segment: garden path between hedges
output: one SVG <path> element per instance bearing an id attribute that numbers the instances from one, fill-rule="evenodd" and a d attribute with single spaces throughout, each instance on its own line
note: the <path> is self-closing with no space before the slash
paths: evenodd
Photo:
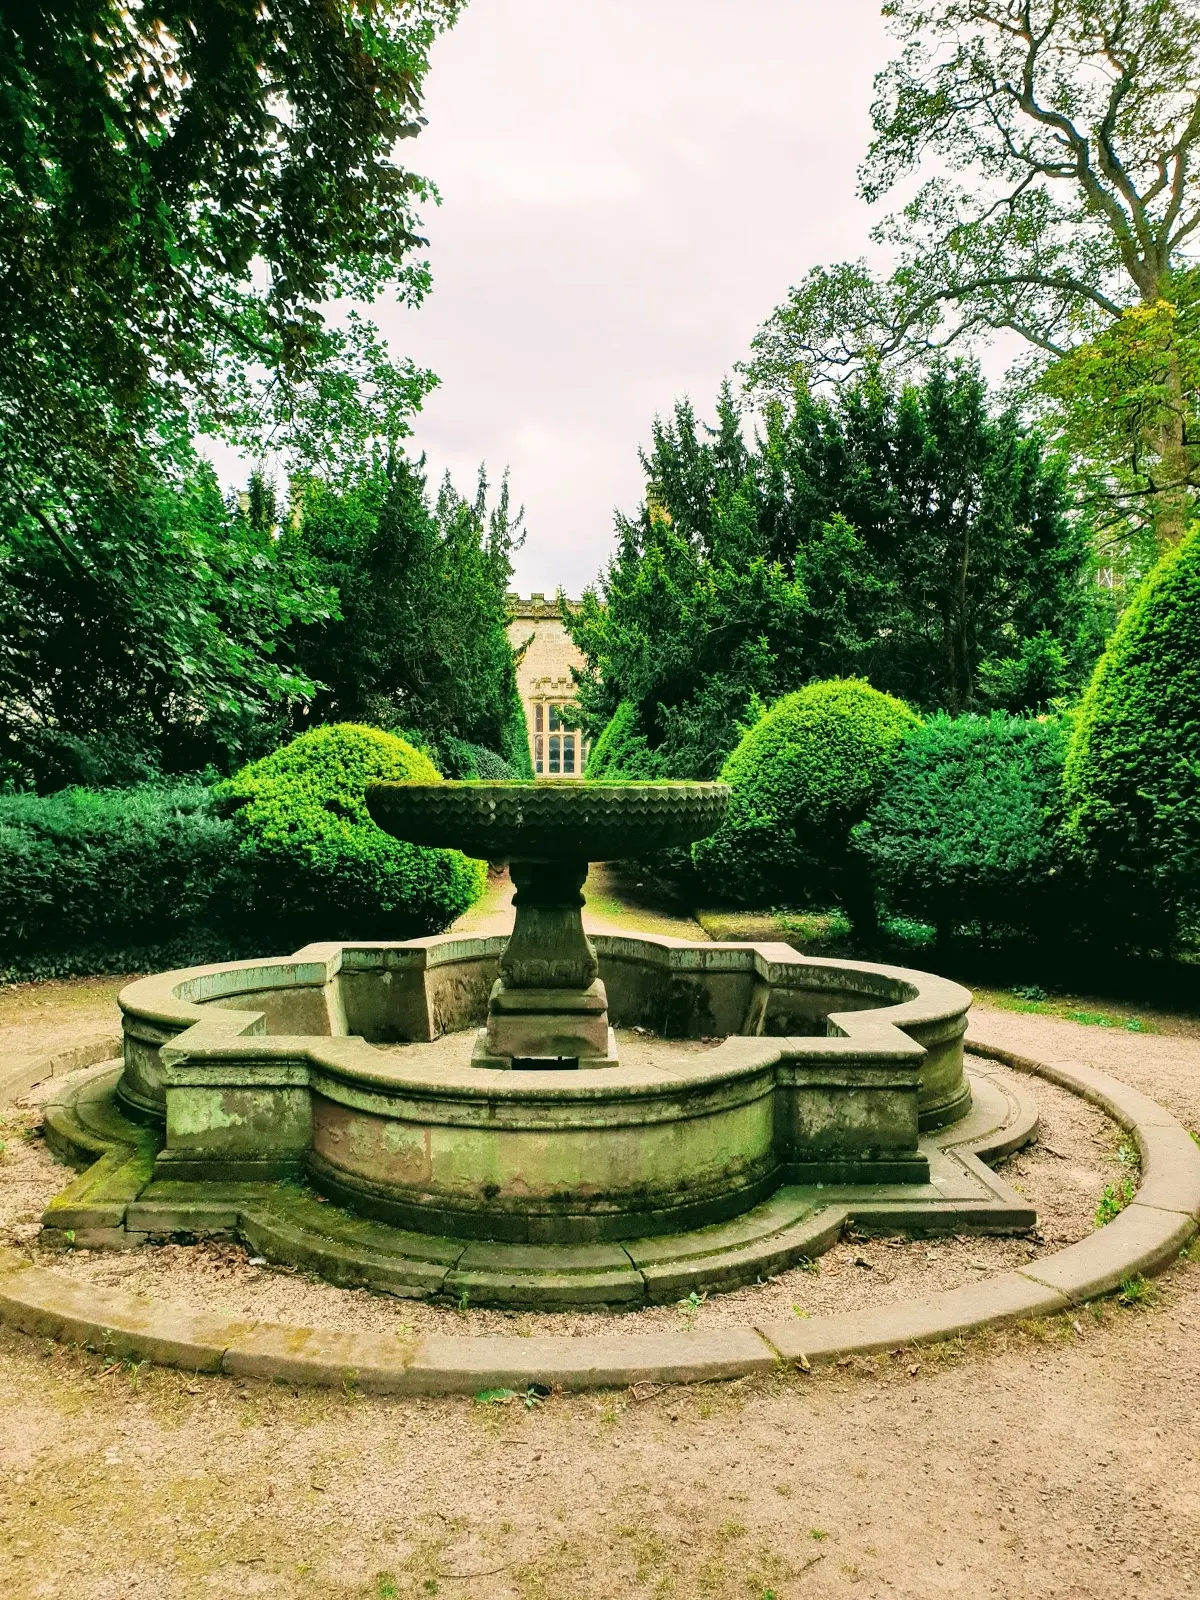
<path id="1" fill-rule="evenodd" d="M 472 1600 L 606 1600 L 633 1596 L 943 1600 L 1084 1600 L 1200 1593 L 1200 1257 L 1159 1279 L 1153 1303 L 1129 1310 L 1113 1304 L 1027 1328 L 815 1371 L 645 1394 L 553 1396 L 542 1404 L 360 1398 L 154 1370 L 104 1369 L 101 1360 L 0 1330 L 0 1593 L 7 1600 L 189 1600 L 263 1595 L 271 1600 L 389 1600 L 438 1594 Z M 971 1019 L 975 1036 L 1035 1055 L 1088 1062 L 1146 1091 L 1200 1131 L 1200 1041 L 1193 1032 L 1135 1034 L 979 1006 Z M 116 979 L 30 986 L 0 994 L 0 1062 L 114 1024 Z"/>

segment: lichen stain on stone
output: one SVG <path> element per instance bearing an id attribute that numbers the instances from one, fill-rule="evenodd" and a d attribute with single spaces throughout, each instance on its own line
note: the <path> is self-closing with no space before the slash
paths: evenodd
<path id="1" fill-rule="evenodd" d="M 225 1097 L 215 1097 L 208 1092 L 193 1096 L 183 1091 L 175 1090 L 170 1098 L 170 1130 L 172 1134 L 191 1135 L 208 1132 L 216 1129 L 247 1126 L 247 1117 L 228 1108 Z"/>

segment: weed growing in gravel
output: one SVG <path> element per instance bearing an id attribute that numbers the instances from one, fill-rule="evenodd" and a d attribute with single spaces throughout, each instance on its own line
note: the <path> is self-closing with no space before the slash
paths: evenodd
<path id="1" fill-rule="evenodd" d="M 687 1298 L 679 1303 L 679 1310 L 686 1331 L 690 1332 L 694 1330 L 696 1317 L 700 1309 L 707 1300 L 707 1292 L 699 1295 L 693 1290 Z"/>
<path id="2" fill-rule="evenodd" d="M 1132 1178 L 1125 1178 L 1115 1185 L 1106 1185 L 1103 1191 L 1095 1214 L 1094 1223 L 1095 1227 L 1100 1228 L 1113 1221 L 1134 1198 L 1135 1188 Z"/>
<path id="3" fill-rule="evenodd" d="M 1159 1297 L 1158 1287 L 1138 1274 L 1122 1280 L 1117 1298 L 1119 1304 L 1134 1309 L 1142 1309 L 1154 1305 Z"/>

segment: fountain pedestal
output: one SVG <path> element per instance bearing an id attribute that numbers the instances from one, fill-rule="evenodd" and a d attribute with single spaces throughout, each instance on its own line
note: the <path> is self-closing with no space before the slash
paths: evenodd
<path id="1" fill-rule="evenodd" d="M 480 1032 L 472 1060 L 477 1066 L 497 1068 L 555 1068 L 616 1066 L 616 1041 L 609 1023 L 606 990 L 598 975 L 598 959 L 582 925 L 583 887 L 588 868 L 588 861 L 513 859 L 509 867 L 515 885 L 513 933 L 500 961 L 500 975 L 490 994 L 487 1025 Z"/>

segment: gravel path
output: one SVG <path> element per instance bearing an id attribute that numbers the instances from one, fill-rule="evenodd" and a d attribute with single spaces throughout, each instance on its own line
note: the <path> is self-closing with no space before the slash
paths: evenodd
<path id="1" fill-rule="evenodd" d="M 154 1371 L 105 1370 L 101 1360 L 0 1331 L 0 1594 L 7 1600 L 189 1600 L 259 1595 L 284 1600 L 388 1600 L 437 1594 L 485 1600 L 624 1600 L 630 1596 L 947 1600 L 1096 1600 L 1200 1594 L 1200 1257 L 1160 1280 L 1154 1303 L 1137 1309 L 1106 1305 L 1071 1318 L 914 1354 L 907 1351 L 831 1369 L 651 1395 L 553 1396 L 542 1405 L 365 1399 Z M 1112 1032 L 1027 1016 L 981 1010 L 976 1035 L 1045 1056 L 1090 1061 L 1160 1098 L 1194 1129 L 1200 1128 L 1200 1039 Z M 1060 1153 L 1016 1157 L 1010 1172 L 1045 1212 L 1046 1243 L 1085 1224 L 1100 1182 L 1115 1169 L 1112 1135 L 1039 1084 L 1047 1143 Z M 878 1241 L 853 1248 L 876 1264 L 802 1275 L 801 1293 L 840 1295 L 867 1284 L 877 1297 L 900 1280 L 899 1252 Z M 33 1174 L 44 1156 L 17 1136 L 10 1171 Z M 253 1269 L 226 1262 L 232 1304 Z M 949 1244 L 929 1272 L 960 1266 Z"/>

